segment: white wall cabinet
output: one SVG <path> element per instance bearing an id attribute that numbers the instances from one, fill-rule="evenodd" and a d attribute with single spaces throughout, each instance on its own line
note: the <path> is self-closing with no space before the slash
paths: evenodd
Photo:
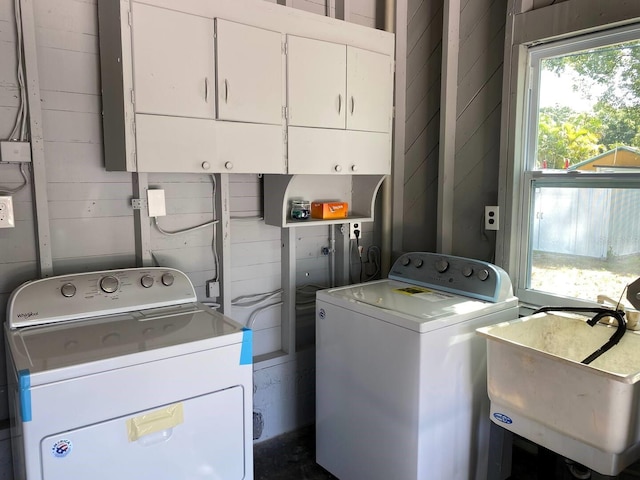
<path id="1" fill-rule="evenodd" d="M 288 174 L 389 174 L 391 167 L 391 136 L 393 77 L 392 60 L 390 56 L 346 45 L 289 35 L 287 40 L 288 160 Z"/>
<path id="2" fill-rule="evenodd" d="M 120 2 L 121 12 L 103 0 L 100 4 L 101 58 L 103 73 L 103 104 L 119 99 L 122 103 L 119 109 L 109 105 L 104 109 L 105 163 L 108 170 L 122 170 L 143 172 L 226 173 L 286 173 L 283 76 L 284 58 L 281 33 L 210 16 L 205 12 L 197 14 L 131 1 L 130 11 L 126 11 L 127 2 Z M 119 42 L 111 42 L 106 36 L 113 36 L 113 30 L 118 31 Z M 111 85 L 114 81 L 119 83 L 121 90 Z M 120 73 L 120 78 L 112 71 L 114 66 Z"/>
<path id="3" fill-rule="evenodd" d="M 230 0 L 183 0 L 178 4 L 172 0 L 118 1 L 98 0 L 99 14 L 105 160 L 107 169 L 146 172 L 201 172 L 299 174 L 390 174 L 394 43 L 392 34 L 262 1 L 237 2 Z"/>

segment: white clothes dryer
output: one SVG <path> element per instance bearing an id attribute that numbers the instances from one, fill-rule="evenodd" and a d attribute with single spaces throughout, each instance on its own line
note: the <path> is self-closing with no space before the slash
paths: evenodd
<path id="1" fill-rule="evenodd" d="M 11 293 L 5 330 L 9 374 L 14 472 L 16 480 L 121 479 L 217 479 L 234 480 L 253 479 L 252 429 L 252 332 L 219 313 L 197 302 L 195 291 L 188 277 L 178 270 L 154 267 L 116 270 L 58 276 L 27 282 Z"/>
<path id="2" fill-rule="evenodd" d="M 317 292 L 316 318 L 316 462 L 342 480 L 484 480 L 487 476 L 490 426 L 486 378 L 486 349 L 482 338 L 476 336 L 476 328 L 518 318 L 517 299 L 513 296 L 510 279 L 504 270 L 485 262 L 440 254 L 416 252 L 402 255 L 393 266 L 387 279 Z"/>

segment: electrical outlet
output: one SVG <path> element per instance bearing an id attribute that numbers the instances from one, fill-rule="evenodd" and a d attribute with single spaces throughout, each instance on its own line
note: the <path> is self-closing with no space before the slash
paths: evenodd
<path id="1" fill-rule="evenodd" d="M 0 228 L 11 228 L 15 227 L 15 224 L 13 211 L 12 196 L 0 196 Z"/>
<path id="2" fill-rule="evenodd" d="M 349 238 L 352 239 L 360 238 L 362 235 L 361 224 L 359 223 L 351 223 L 349 224 L 350 228 L 350 234 Z"/>
<path id="3" fill-rule="evenodd" d="M 485 206 L 485 230 L 499 230 L 499 206 Z"/>

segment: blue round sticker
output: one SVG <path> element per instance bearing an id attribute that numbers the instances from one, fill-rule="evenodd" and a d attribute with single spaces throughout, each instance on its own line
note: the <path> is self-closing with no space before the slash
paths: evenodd
<path id="1" fill-rule="evenodd" d="M 72 450 L 72 441 L 65 439 L 63 439 L 58 441 L 53 445 L 52 449 L 52 453 L 54 457 L 59 458 L 63 458 L 70 454 Z"/>
<path id="2" fill-rule="evenodd" d="M 504 414 L 495 412 L 493 415 L 495 419 L 496 418 L 499 421 L 506 424 L 512 424 L 513 422 L 513 420 L 508 416 Z"/>

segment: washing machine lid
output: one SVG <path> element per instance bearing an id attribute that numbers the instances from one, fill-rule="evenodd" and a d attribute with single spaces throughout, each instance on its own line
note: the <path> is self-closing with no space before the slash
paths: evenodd
<path id="1" fill-rule="evenodd" d="M 517 306 L 517 298 L 513 297 L 501 302 L 491 302 L 393 280 L 386 279 L 379 281 L 326 290 L 318 292 L 317 298 L 367 315 L 374 316 L 385 321 L 420 332 L 425 332 L 463 321 Z"/>
<path id="2" fill-rule="evenodd" d="M 157 358 L 180 355 L 242 342 L 249 332 L 237 323 L 218 312 L 198 303 L 191 303 L 138 311 L 74 321 L 14 329 L 5 328 L 5 334 L 17 371 L 26 370 L 32 375 L 42 372 L 83 366 L 81 374 L 87 374 L 106 369 L 101 363 L 109 359 L 109 369 L 153 360 Z"/>

